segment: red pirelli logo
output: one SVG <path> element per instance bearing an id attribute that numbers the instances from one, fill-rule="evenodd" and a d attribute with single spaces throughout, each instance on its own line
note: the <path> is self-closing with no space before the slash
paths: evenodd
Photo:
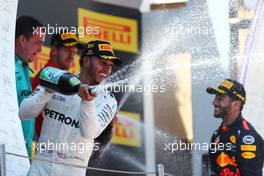
<path id="1" fill-rule="evenodd" d="M 114 121 L 114 128 L 113 132 L 112 143 L 117 144 L 130 146 L 135 147 L 140 147 L 141 145 L 141 133 L 139 125 L 138 127 L 138 123 L 140 120 L 140 115 L 136 113 L 129 112 L 119 111 L 117 115 L 117 121 Z"/>
<path id="2" fill-rule="evenodd" d="M 120 17 L 109 15 L 88 10 L 79 8 L 78 11 L 78 23 L 79 27 L 88 28 L 88 27 L 97 28 L 98 32 L 97 33 L 93 33 L 91 34 L 86 32 L 83 37 L 80 37 L 80 40 L 85 43 L 89 41 L 89 40 L 93 40 L 100 39 L 109 41 L 112 44 L 113 48 L 118 50 L 136 53 L 138 50 L 138 29 L 137 22 L 135 19 L 131 19 Z"/>

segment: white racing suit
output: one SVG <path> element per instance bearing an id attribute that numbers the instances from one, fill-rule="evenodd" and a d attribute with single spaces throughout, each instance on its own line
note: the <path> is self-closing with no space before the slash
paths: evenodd
<path id="1" fill-rule="evenodd" d="M 94 147 L 94 139 L 104 130 L 114 117 L 117 109 L 117 104 L 116 100 L 112 94 L 106 91 L 101 91 L 94 100 L 90 101 L 81 100 L 81 99 L 77 94 L 68 96 L 58 93 L 48 93 L 43 87 L 38 86 L 34 92 L 29 97 L 24 100 L 20 106 L 19 113 L 19 117 L 22 119 L 28 119 L 31 117 L 37 117 L 42 111 L 44 119 L 38 144 L 37 146 L 38 150 L 36 157 L 33 161 L 27 176 L 85 176 L 86 169 L 62 165 L 52 163 L 38 160 L 41 159 L 63 163 L 79 165 L 86 167 Z"/>

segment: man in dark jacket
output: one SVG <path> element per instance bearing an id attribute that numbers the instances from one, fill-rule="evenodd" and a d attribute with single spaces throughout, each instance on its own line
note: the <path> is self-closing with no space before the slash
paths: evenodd
<path id="1" fill-rule="evenodd" d="M 245 103 L 246 99 L 246 94 L 243 85 L 236 81 L 230 79 L 226 79 L 217 87 L 210 87 L 206 89 L 209 94 L 215 94 L 215 97 L 212 103 L 214 107 L 214 116 L 223 120 L 220 126 L 214 133 L 212 137 L 210 146 L 215 146 L 210 148 L 209 153 L 210 160 L 211 166 L 212 176 L 262 176 L 262 171 L 264 156 L 264 142 L 261 136 L 257 132 L 251 124 L 243 118 L 241 112 Z"/>

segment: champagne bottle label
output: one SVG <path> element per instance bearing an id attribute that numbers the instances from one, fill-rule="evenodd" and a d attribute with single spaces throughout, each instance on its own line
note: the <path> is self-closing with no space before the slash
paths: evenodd
<path id="1" fill-rule="evenodd" d="M 40 76 L 40 80 L 41 79 L 54 84 L 58 84 L 58 83 L 60 76 L 64 74 L 65 72 L 65 71 L 52 67 L 47 67 L 41 72 Z M 75 82 L 77 81 L 72 81 Z"/>
<path id="2" fill-rule="evenodd" d="M 82 83 L 81 82 L 77 77 L 76 77 L 71 77 L 69 80 L 70 85 L 72 86 L 76 86 Z"/>

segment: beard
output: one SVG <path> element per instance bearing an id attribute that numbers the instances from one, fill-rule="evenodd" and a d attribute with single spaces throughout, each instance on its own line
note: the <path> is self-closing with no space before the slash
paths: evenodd
<path id="1" fill-rule="evenodd" d="M 219 106 L 215 106 L 214 115 L 215 118 L 222 118 L 227 115 L 230 109 L 229 105 L 224 107 Z"/>

